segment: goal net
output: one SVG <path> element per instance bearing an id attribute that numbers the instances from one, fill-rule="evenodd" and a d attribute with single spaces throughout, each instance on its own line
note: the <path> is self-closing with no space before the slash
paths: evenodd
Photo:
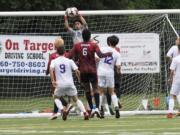
<path id="1" fill-rule="evenodd" d="M 133 12 L 129 13 L 118 11 L 114 12 L 108 11 L 95 11 L 82 11 L 83 15 L 87 22 L 89 28 L 92 32 L 93 36 L 96 36 L 100 40 L 105 43 L 98 46 L 106 45 L 106 37 L 109 35 L 117 35 L 120 39 L 118 46 L 121 50 L 121 54 L 125 61 L 121 64 L 123 70 L 121 75 L 120 90 L 121 95 L 120 100 L 123 107 L 122 111 L 147 110 L 166 110 L 167 106 L 169 87 L 167 84 L 168 70 L 168 63 L 166 59 L 166 54 L 169 48 L 174 45 L 180 29 L 180 11 L 175 13 L 147 13 L 143 11 L 139 12 Z M 50 85 L 51 87 L 50 77 L 46 75 L 46 71 L 49 53 L 54 51 L 53 45 L 54 39 L 58 36 L 64 37 L 66 50 L 70 50 L 72 47 L 72 40 L 70 36 L 66 31 L 64 27 L 64 12 L 22 12 L 18 13 L 12 12 L 7 14 L 3 13 L 0 13 L 0 60 L 0 113 L 14 113 L 37 112 L 49 112 L 53 107 L 53 100 Z M 83 88 L 76 84 L 78 89 L 78 93 L 81 98 L 85 97 Z M 143 50 L 144 55 L 150 53 L 150 56 L 141 56 L 138 48 L 142 51 L 143 46 L 148 50 Z M 73 18 L 69 18 L 69 23 L 72 24 Z M 132 54 L 134 59 L 127 58 Z M 143 66 L 138 69 L 138 65 Z M 132 45 L 134 41 L 135 46 Z"/>

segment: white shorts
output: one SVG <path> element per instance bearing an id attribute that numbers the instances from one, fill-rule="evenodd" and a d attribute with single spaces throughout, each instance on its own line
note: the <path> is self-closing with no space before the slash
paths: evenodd
<path id="1" fill-rule="evenodd" d="M 73 87 L 59 87 L 55 89 L 54 94 L 54 95 L 58 97 L 65 96 L 71 96 L 69 97 L 74 96 L 78 95 L 77 94 L 77 90 L 75 86 Z"/>
<path id="2" fill-rule="evenodd" d="M 179 95 L 180 91 L 180 83 L 173 83 L 171 87 L 170 94 L 173 95 L 177 95 L 175 96 Z"/>
<path id="3" fill-rule="evenodd" d="M 114 88 L 114 75 L 113 77 L 109 76 L 98 76 L 98 86 L 104 88 Z"/>

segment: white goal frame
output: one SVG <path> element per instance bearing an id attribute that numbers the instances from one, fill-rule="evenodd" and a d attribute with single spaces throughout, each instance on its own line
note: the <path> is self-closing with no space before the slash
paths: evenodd
<path id="1" fill-rule="evenodd" d="M 163 9 L 161 10 L 102 10 L 84 11 L 79 11 L 82 15 L 86 16 L 86 15 L 90 16 L 97 15 L 131 15 L 150 14 L 162 14 L 166 15 L 166 18 L 172 29 L 178 38 L 179 36 L 175 29 L 171 23 L 168 17 L 168 14 L 180 14 L 180 9 Z M 7 16 L 15 16 L 13 17 L 20 16 L 63 16 L 65 13 L 65 11 L 17 11 L 15 12 L 0 12 L 0 16 L 2 17 Z M 0 114 L 0 118 L 18 118 L 35 117 L 48 117 L 52 114 L 48 113 L 27 113 L 22 114 Z M 167 110 L 158 110 L 154 111 L 122 111 L 121 114 L 124 115 L 132 115 L 149 114 L 167 114 Z M 175 110 L 174 113 L 177 113 L 177 110 Z"/>

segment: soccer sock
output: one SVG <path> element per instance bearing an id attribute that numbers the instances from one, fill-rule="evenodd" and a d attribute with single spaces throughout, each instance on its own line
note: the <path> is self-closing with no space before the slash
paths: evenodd
<path id="1" fill-rule="evenodd" d="M 177 96 L 177 100 L 179 105 L 180 105 L 180 92 Z"/>
<path id="2" fill-rule="evenodd" d="M 55 99 L 55 102 L 57 106 L 59 109 L 59 110 L 63 110 L 63 107 L 61 101 L 59 99 Z"/>
<path id="3" fill-rule="evenodd" d="M 101 95 L 99 97 L 99 110 L 103 104 L 103 97 L 105 96 Z"/>
<path id="4" fill-rule="evenodd" d="M 174 100 L 175 99 L 171 98 L 169 100 L 169 110 L 168 108 L 169 113 L 172 113 L 174 108 Z"/>
<path id="5" fill-rule="evenodd" d="M 99 100 L 100 96 L 99 98 L 99 93 L 94 93 L 94 95 L 96 107 L 97 108 L 99 109 Z"/>
<path id="6" fill-rule="evenodd" d="M 60 97 L 60 99 L 62 103 L 63 106 L 67 106 L 68 103 L 66 101 L 63 97 Z"/>
<path id="7" fill-rule="evenodd" d="M 54 103 L 54 108 L 53 113 L 57 113 L 58 112 L 58 108 L 55 102 Z"/>
<path id="8" fill-rule="evenodd" d="M 82 112 L 86 112 L 85 108 L 81 100 L 78 99 L 76 103 L 78 107 Z"/>
<path id="9" fill-rule="evenodd" d="M 92 97 L 90 92 L 86 92 L 86 98 L 88 102 L 89 106 L 92 111 L 93 108 Z"/>
<path id="10" fill-rule="evenodd" d="M 118 107 L 118 100 L 116 95 L 114 93 L 111 97 L 113 105 L 115 106 L 113 107 Z"/>
<path id="11" fill-rule="evenodd" d="M 111 105 L 111 96 L 108 92 L 106 95 L 107 99 L 107 102 L 110 107 Z"/>

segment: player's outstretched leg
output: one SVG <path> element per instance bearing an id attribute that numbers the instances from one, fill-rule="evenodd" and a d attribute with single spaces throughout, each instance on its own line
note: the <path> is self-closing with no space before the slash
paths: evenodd
<path id="1" fill-rule="evenodd" d="M 54 103 L 54 107 L 52 117 L 51 115 L 50 120 L 54 120 L 57 119 L 58 108 L 55 102 Z"/>
<path id="2" fill-rule="evenodd" d="M 55 102 L 59 110 L 61 111 L 62 119 L 65 120 L 67 119 L 67 115 L 66 110 L 65 112 L 63 106 L 61 102 L 58 98 L 55 98 Z"/>
<path id="3" fill-rule="evenodd" d="M 81 100 L 79 100 L 77 96 L 73 96 L 73 101 L 76 102 L 76 103 L 78 107 L 81 111 L 82 113 L 83 111 L 84 119 L 85 120 L 89 120 L 89 115 L 86 111 L 84 106 Z"/>

